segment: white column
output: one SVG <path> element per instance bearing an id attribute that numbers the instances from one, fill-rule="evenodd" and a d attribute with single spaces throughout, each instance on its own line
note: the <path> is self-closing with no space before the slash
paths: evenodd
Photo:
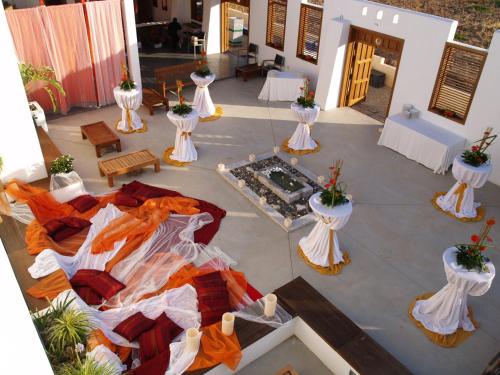
<path id="1" fill-rule="evenodd" d="M 0 155 L 3 159 L 4 167 L 1 177 L 4 182 L 13 178 L 18 178 L 30 182 L 47 177 L 43 156 L 29 107 L 28 102 L 19 71 L 15 50 L 3 7 L 0 7 L 0 42 L 2 77 L 2 88 L 0 92 L 0 116 L 1 120 L 0 131 Z"/>
<path id="2" fill-rule="evenodd" d="M 129 73 L 131 78 L 137 84 L 138 88 L 142 88 L 142 84 L 140 68 L 139 54 L 138 49 L 136 27 L 134 7 L 133 0 L 123 0 L 122 5 L 122 14 L 124 27 L 125 41 L 127 53 Z"/>
<path id="3" fill-rule="evenodd" d="M 202 30 L 207 33 L 208 42 L 207 40 L 207 54 L 215 54 L 220 53 L 221 41 L 221 0 L 205 0 L 204 4 L 203 23 Z"/>

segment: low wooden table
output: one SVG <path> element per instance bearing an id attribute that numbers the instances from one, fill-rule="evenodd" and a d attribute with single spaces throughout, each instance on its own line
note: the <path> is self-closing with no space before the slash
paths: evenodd
<path id="1" fill-rule="evenodd" d="M 261 74 L 262 72 L 262 66 L 260 66 L 256 63 L 252 64 L 251 64 L 238 67 L 235 68 L 235 76 L 237 77 L 242 74 L 244 82 L 245 81 L 247 81 L 248 77 L 248 76 L 253 75 L 258 73 Z"/>
<path id="2" fill-rule="evenodd" d="M 118 137 L 109 127 L 104 121 L 94 123 L 80 126 L 83 139 L 89 139 L 90 143 L 95 146 L 96 150 L 96 155 L 98 158 L 101 157 L 101 152 L 103 148 L 115 145 L 117 152 L 121 152 L 121 145 L 120 140 Z"/>
<path id="3" fill-rule="evenodd" d="M 156 173 L 160 171 L 160 160 L 147 149 L 138 151 L 122 155 L 111 159 L 98 161 L 98 166 L 101 177 L 107 176 L 109 187 L 113 187 L 113 176 L 122 175 L 142 168 L 150 165 L 154 165 L 154 169 Z"/>
<path id="4" fill-rule="evenodd" d="M 157 90 L 148 88 L 143 88 L 143 103 L 148 109 L 151 116 L 155 115 L 154 114 L 154 110 L 158 108 L 165 107 L 165 109 L 168 113 L 169 108 L 169 104 L 168 99 L 160 94 Z"/>

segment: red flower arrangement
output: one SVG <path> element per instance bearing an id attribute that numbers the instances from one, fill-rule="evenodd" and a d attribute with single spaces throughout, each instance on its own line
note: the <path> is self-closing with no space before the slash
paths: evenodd
<path id="1" fill-rule="evenodd" d="M 182 80 L 178 80 L 176 81 L 177 87 L 177 96 L 179 100 L 179 103 L 172 108 L 173 113 L 178 114 L 176 115 L 184 116 L 192 112 L 192 107 L 188 104 L 186 104 L 185 99 L 185 98 L 182 94 L 184 84 Z"/>
<path id="2" fill-rule="evenodd" d="M 328 183 L 324 187 L 326 188 L 322 192 L 320 196 L 322 204 L 328 207 L 335 207 L 335 206 L 347 203 L 349 201 L 346 196 L 345 191 L 345 184 L 339 181 L 343 164 L 343 160 L 339 160 L 335 162 L 333 166 L 329 168 L 331 172 L 331 177 Z"/>
<path id="3" fill-rule="evenodd" d="M 212 74 L 208 66 L 207 57 L 206 51 L 202 49 L 200 58 L 197 62 L 197 67 L 195 73 L 198 76 L 202 77 L 206 77 Z"/>
<path id="4" fill-rule="evenodd" d="M 314 108 L 315 104 L 314 99 L 315 99 L 315 95 L 314 91 L 310 90 L 310 80 L 306 79 L 304 83 L 304 86 L 300 88 L 302 92 L 302 95 L 298 98 L 297 99 L 297 104 L 298 104 L 305 108 Z"/>
<path id="5" fill-rule="evenodd" d="M 127 67 L 123 62 L 121 66 L 122 74 L 121 81 L 119 85 L 121 90 L 126 91 L 131 91 L 131 90 L 136 88 L 136 85 L 134 81 L 130 80 Z"/>
<path id="6" fill-rule="evenodd" d="M 472 145 L 471 149 L 463 152 L 462 157 L 463 161 L 467 164 L 476 167 L 478 167 L 486 163 L 491 158 L 486 152 L 489 146 L 493 143 L 497 136 L 498 135 L 491 135 L 493 128 L 487 128 L 484 133 L 483 138 L 475 142 L 476 144 Z"/>
<path id="7" fill-rule="evenodd" d="M 481 234 L 473 234 L 470 238 L 472 244 L 462 244 L 456 245 L 457 250 L 457 263 L 469 270 L 475 270 L 479 272 L 489 272 L 486 263 L 490 260 L 483 254 L 488 248 L 492 247 L 493 239 L 488 235 L 492 226 L 496 224 L 495 219 L 488 219 L 486 222 L 480 233 Z"/>

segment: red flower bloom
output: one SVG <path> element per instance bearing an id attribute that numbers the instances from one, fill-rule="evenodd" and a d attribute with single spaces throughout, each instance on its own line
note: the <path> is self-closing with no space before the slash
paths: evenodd
<path id="1" fill-rule="evenodd" d="M 479 150 L 479 146 L 475 145 L 474 146 L 473 145 L 471 149 L 474 153 L 475 152 Z"/>
<path id="2" fill-rule="evenodd" d="M 487 241 L 489 242 L 493 242 L 493 239 L 491 237 L 487 236 Z"/>
<path id="3" fill-rule="evenodd" d="M 480 248 L 480 252 L 481 250 L 483 252 L 487 250 L 487 246 L 483 246 Z"/>
<path id="4" fill-rule="evenodd" d="M 327 189 L 331 187 L 332 185 L 329 183 L 328 182 L 325 186 L 326 189 L 327 187 Z"/>
<path id="5" fill-rule="evenodd" d="M 496 220 L 492 218 L 493 219 L 489 219 L 486 223 L 488 224 L 486 225 L 492 226 L 496 224 Z"/>
<path id="6" fill-rule="evenodd" d="M 480 239 L 480 237 L 476 234 L 475 234 L 470 237 L 472 238 L 470 238 L 473 243 L 479 243 Z"/>

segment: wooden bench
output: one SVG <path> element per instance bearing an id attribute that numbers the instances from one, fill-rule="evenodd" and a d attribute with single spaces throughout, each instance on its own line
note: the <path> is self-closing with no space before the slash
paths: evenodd
<path id="1" fill-rule="evenodd" d="M 182 80 L 186 86 L 194 85 L 194 82 L 190 79 L 190 74 L 195 71 L 196 67 L 194 62 L 189 62 L 166 67 L 160 68 L 154 70 L 155 81 L 164 97 L 166 97 L 168 90 L 175 90 L 177 87 L 176 80 Z"/>
<path id="2" fill-rule="evenodd" d="M 92 145 L 94 145 L 96 149 L 96 155 L 98 158 L 101 157 L 101 153 L 102 149 L 111 146 L 115 146 L 117 152 L 121 152 L 121 143 L 119 138 L 108 126 L 104 121 L 94 123 L 80 126 L 83 139 L 88 139 Z"/>
<path id="3" fill-rule="evenodd" d="M 250 64 L 238 67 L 235 68 L 235 76 L 237 77 L 242 74 L 244 82 L 245 81 L 247 81 L 248 77 L 252 75 L 261 74 L 262 74 L 262 69 L 264 68 L 256 63 L 254 64 Z"/>
<path id="4" fill-rule="evenodd" d="M 150 115 L 153 116 L 155 110 L 164 106 L 167 113 L 169 109 L 169 103 L 168 99 L 165 95 L 161 95 L 157 90 L 150 88 L 144 88 L 143 91 L 142 102 L 145 107 L 148 108 Z"/>
<path id="5" fill-rule="evenodd" d="M 113 176 L 122 175 L 134 171 L 142 169 L 142 168 L 150 165 L 154 165 L 154 169 L 156 173 L 160 171 L 160 160 L 147 149 L 138 151 L 122 155 L 111 159 L 98 161 L 98 166 L 101 177 L 107 176 L 109 187 L 113 187 Z"/>

